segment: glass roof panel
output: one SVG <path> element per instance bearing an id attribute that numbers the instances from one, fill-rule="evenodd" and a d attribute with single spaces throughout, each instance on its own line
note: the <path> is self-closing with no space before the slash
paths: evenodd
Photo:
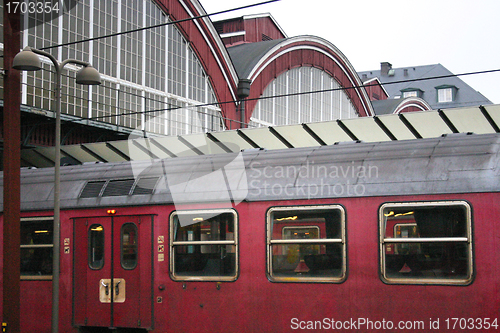
<path id="1" fill-rule="evenodd" d="M 371 142 L 390 141 L 390 139 L 386 133 L 376 124 L 373 117 L 365 117 L 361 118 L 355 118 L 346 120 L 342 120 L 343 124 L 356 136 L 359 140 L 367 142 Z"/>
<path id="2" fill-rule="evenodd" d="M 236 130 L 231 130 L 229 131 L 215 132 L 211 132 L 211 135 L 215 137 L 218 140 L 226 146 L 231 149 L 235 145 L 239 147 L 239 150 L 245 149 L 249 149 L 254 148 L 238 134 Z"/>
<path id="3" fill-rule="evenodd" d="M 214 142 L 207 137 L 205 133 L 199 133 L 196 134 L 186 135 L 181 138 L 186 141 L 204 154 L 215 154 L 228 153 Z"/>
<path id="4" fill-rule="evenodd" d="M 64 145 L 60 147 L 63 154 L 66 153 L 71 156 L 78 160 L 78 161 L 82 163 L 96 162 L 100 161 L 98 159 L 81 148 L 80 145 Z M 52 148 L 51 149 L 52 151 L 56 151 Z"/>
<path id="5" fill-rule="evenodd" d="M 195 151 L 187 146 L 178 139 L 178 137 L 157 137 L 149 139 L 154 141 L 157 144 L 164 147 L 169 151 L 178 156 L 188 156 L 199 155 Z M 156 147 L 155 147 L 158 151 L 161 148 Z M 150 145 L 154 146 L 154 144 Z"/>
<path id="6" fill-rule="evenodd" d="M 273 128 L 290 143 L 294 147 L 304 147 L 319 146 L 319 143 L 304 129 L 302 125 L 290 125 L 286 126 L 278 126 Z"/>
<path id="7" fill-rule="evenodd" d="M 423 112 L 412 112 L 404 113 L 404 117 L 407 119 L 420 135 L 424 138 L 429 138 L 438 137 L 444 134 L 449 134 L 453 132 L 451 130 L 442 119 L 437 112 L 421 111 Z"/>
<path id="8" fill-rule="evenodd" d="M 317 135 L 328 145 L 336 144 L 337 142 L 352 141 L 348 134 L 340 127 L 336 121 L 329 121 L 327 122 L 321 122 L 308 124 L 308 127 Z"/>
<path id="9" fill-rule="evenodd" d="M 270 132 L 269 128 L 265 127 L 249 129 L 243 129 L 240 131 L 246 135 L 261 148 L 270 149 L 283 149 L 288 147 L 282 142 L 273 134 Z"/>
<path id="10" fill-rule="evenodd" d="M 167 152 L 161 149 L 154 144 L 152 139 L 146 138 L 143 138 L 139 139 L 134 139 L 133 143 L 135 144 L 133 145 L 141 146 L 143 150 L 149 151 L 152 153 L 151 154 L 159 158 L 168 158 L 172 156 L 167 153 Z M 148 160 L 151 157 L 147 157 Z"/>
<path id="11" fill-rule="evenodd" d="M 378 118 L 388 129 L 396 138 L 398 140 L 404 140 L 415 139 L 415 137 L 405 124 L 401 120 L 397 115 L 390 114 L 392 115 L 388 115 L 378 116 Z"/>
<path id="12" fill-rule="evenodd" d="M 492 133 L 494 132 L 493 128 L 488 121 L 484 116 L 481 111 L 477 106 L 472 108 L 460 108 L 444 110 L 443 111 L 448 118 L 453 124 L 458 131 L 462 133 L 468 132 L 472 132 L 477 134 Z"/>
<path id="13" fill-rule="evenodd" d="M 153 156 L 151 156 L 141 149 L 136 145 L 134 143 L 135 140 L 124 140 L 120 141 L 113 141 L 108 143 L 116 149 L 122 152 L 126 155 L 130 157 L 131 160 L 146 160 L 156 158 Z"/>
<path id="14" fill-rule="evenodd" d="M 487 111 L 498 127 L 500 127 L 500 105 L 486 105 L 488 106 L 484 106 Z"/>
<path id="15" fill-rule="evenodd" d="M 103 159 L 108 162 L 121 162 L 126 161 L 126 159 L 120 155 L 109 148 L 105 142 L 101 142 L 103 143 L 82 144 L 82 145 L 95 154 L 99 156 Z"/>
<path id="16" fill-rule="evenodd" d="M 38 168 L 51 167 L 55 165 L 45 158 L 44 158 L 33 149 L 23 149 L 25 150 L 21 150 L 21 159 L 25 162 L 21 165 L 28 163 L 29 166 L 34 166 Z"/>

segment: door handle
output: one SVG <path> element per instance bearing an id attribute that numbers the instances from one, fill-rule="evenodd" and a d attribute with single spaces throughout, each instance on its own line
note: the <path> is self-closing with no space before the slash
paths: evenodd
<path id="1" fill-rule="evenodd" d="M 120 292 L 119 289 L 119 284 L 123 281 L 118 281 L 115 285 L 115 295 L 118 296 Z"/>
<path id="2" fill-rule="evenodd" d="M 103 287 L 104 285 L 105 289 L 105 295 L 108 296 L 109 294 L 109 285 L 104 283 L 101 279 L 101 283 Z"/>

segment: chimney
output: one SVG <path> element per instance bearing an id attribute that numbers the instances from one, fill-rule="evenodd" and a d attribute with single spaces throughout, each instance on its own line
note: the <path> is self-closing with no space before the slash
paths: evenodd
<path id="1" fill-rule="evenodd" d="M 389 72 L 392 68 L 392 64 L 388 62 L 381 62 L 381 76 L 387 76 Z"/>

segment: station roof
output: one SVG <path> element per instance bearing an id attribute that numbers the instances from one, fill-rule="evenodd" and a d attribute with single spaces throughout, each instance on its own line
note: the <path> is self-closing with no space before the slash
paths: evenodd
<path id="1" fill-rule="evenodd" d="M 228 48 L 228 52 L 233 62 L 233 64 L 238 74 L 239 78 L 249 78 L 250 74 L 252 70 L 259 61 L 273 48 L 284 41 L 284 39 L 279 39 L 277 40 L 265 41 L 253 43 L 239 44 L 241 45 L 233 46 Z"/>
<path id="2" fill-rule="evenodd" d="M 250 149 L 262 149 L 269 150 L 332 145 L 347 142 L 377 142 L 440 137 L 445 134 L 460 133 L 473 133 L 477 134 L 500 133 L 500 104 L 482 106 L 396 114 L 331 121 L 282 126 L 261 127 L 177 136 L 154 137 L 146 138 L 140 137 L 140 133 L 134 137 L 132 134 L 128 140 L 61 146 L 63 164 L 80 164 L 102 162 L 115 162 L 172 158 L 183 156 L 210 155 L 224 153 L 232 153 Z M 39 147 L 39 148 L 23 150 L 21 154 L 23 165 L 40 168 L 54 166 L 55 147 Z"/>
<path id="3" fill-rule="evenodd" d="M 358 72 L 359 76 L 365 81 L 374 78 L 378 78 L 388 93 L 391 99 L 397 96 L 401 96 L 403 91 L 414 90 L 418 90 L 422 92 L 422 97 L 430 104 L 433 109 L 446 108 L 463 107 L 492 104 L 485 96 L 471 87 L 459 77 L 455 75 L 441 64 L 431 64 L 433 65 L 415 66 L 396 68 L 390 68 L 389 74 L 382 74 L 382 70 L 375 70 Z M 438 103 L 437 92 L 437 88 L 441 87 L 444 85 L 454 87 L 461 93 L 456 94 L 454 101 L 446 103 Z"/>

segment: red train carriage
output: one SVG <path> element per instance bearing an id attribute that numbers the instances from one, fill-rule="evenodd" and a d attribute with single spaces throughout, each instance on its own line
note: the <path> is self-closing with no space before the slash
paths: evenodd
<path id="1" fill-rule="evenodd" d="M 241 153 L 115 164 L 97 164 L 62 167 L 60 310 L 60 332 L 104 331 L 112 327 L 129 331 L 175 332 L 284 331 L 332 329 L 343 331 L 456 331 L 462 329 L 496 331 L 500 306 L 499 260 L 500 182 L 500 134 L 482 135 L 453 135 L 441 138 L 377 143 L 360 143 L 278 151 L 250 150 Z M 22 177 L 22 323 L 24 332 L 50 332 L 53 169 L 23 170 Z"/>

